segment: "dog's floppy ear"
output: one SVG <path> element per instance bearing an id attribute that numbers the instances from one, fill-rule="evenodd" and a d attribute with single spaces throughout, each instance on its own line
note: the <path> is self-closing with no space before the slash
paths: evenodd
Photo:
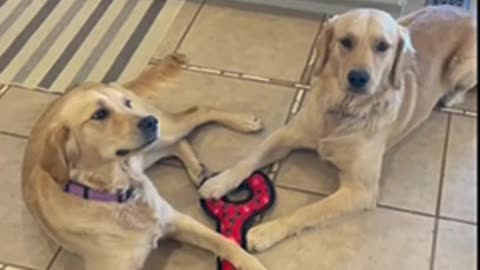
<path id="1" fill-rule="evenodd" d="M 162 59 L 157 63 L 153 66 L 143 72 L 136 78 L 130 81 L 123 84 L 123 88 L 124 87 L 130 90 L 136 94 L 143 97 L 148 97 L 155 96 L 155 92 L 156 92 L 161 88 L 166 85 L 179 75 L 182 70 L 182 66 L 187 63 L 186 55 L 175 53 L 169 55 Z"/>
<path id="2" fill-rule="evenodd" d="M 63 182 L 69 179 L 69 168 L 72 163 L 73 162 L 78 159 L 78 149 L 76 143 L 71 135 L 71 131 L 68 127 L 61 125 L 55 125 L 47 131 L 46 139 L 41 159 L 41 167 L 53 178 L 57 181 Z"/>
<path id="3" fill-rule="evenodd" d="M 397 89 L 401 87 L 401 83 L 403 75 L 409 64 L 413 61 L 413 57 L 415 53 L 415 50 L 411 41 L 410 35 L 408 29 L 402 26 L 399 26 L 399 30 L 400 34 L 396 49 L 394 61 L 391 70 L 390 81 L 394 89 Z"/>
<path id="4" fill-rule="evenodd" d="M 330 49 L 331 51 L 331 42 L 333 38 L 333 31 L 334 33 L 333 25 L 336 18 L 335 16 L 324 23 L 321 34 L 319 38 L 315 47 L 316 58 L 313 69 L 312 74 L 317 77 L 323 70 L 326 65 L 331 54 Z"/>

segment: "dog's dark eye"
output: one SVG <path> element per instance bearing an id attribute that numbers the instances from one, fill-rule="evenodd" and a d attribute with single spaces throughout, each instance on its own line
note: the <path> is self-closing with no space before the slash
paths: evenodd
<path id="1" fill-rule="evenodd" d="M 98 109 L 91 117 L 91 119 L 96 120 L 102 120 L 106 119 L 109 115 L 109 111 L 107 109 L 101 108 L 102 109 Z"/>
<path id="2" fill-rule="evenodd" d="M 380 42 L 376 45 L 375 50 L 378 52 L 384 52 L 389 49 L 389 44 L 386 44 L 388 43 L 381 41 L 383 42 Z"/>
<path id="3" fill-rule="evenodd" d="M 352 49 L 353 47 L 353 43 L 351 39 L 349 38 L 342 38 L 340 41 L 341 45 L 346 49 Z"/>
<path id="4" fill-rule="evenodd" d="M 131 108 L 132 108 L 132 101 L 128 99 L 126 99 L 124 103 L 126 107 Z"/>

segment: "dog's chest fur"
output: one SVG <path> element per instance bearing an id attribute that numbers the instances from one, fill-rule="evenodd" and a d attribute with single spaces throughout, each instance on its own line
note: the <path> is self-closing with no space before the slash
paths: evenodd
<path id="1" fill-rule="evenodd" d="M 352 94 L 347 94 L 337 102 L 327 105 L 323 114 L 325 119 L 326 137 L 332 137 L 343 136 L 360 133 L 366 136 L 372 136 L 380 130 L 384 129 L 386 125 L 391 124 L 395 119 L 397 115 L 400 102 L 400 95 L 392 90 L 383 90 L 370 96 L 356 96 Z"/>
<path id="2" fill-rule="evenodd" d="M 312 104 L 306 105 L 312 107 L 307 109 L 309 115 L 313 113 L 312 108 L 317 108 L 315 111 L 321 114 L 320 132 L 315 135 L 316 138 L 317 150 L 322 159 L 328 160 L 335 164 L 340 163 L 353 156 L 355 151 L 369 144 L 374 140 L 388 136 L 384 131 L 389 130 L 388 126 L 393 124 L 398 115 L 398 113 L 401 103 L 402 92 L 389 89 L 380 89 L 374 94 L 362 96 L 346 93 L 339 89 L 335 91 L 329 91 L 323 87 L 319 87 L 313 90 L 317 91 L 313 97 Z M 351 153 L 346 156 L 345 153 Z M 321 110 L 317 110 L 320 106 Z"/>

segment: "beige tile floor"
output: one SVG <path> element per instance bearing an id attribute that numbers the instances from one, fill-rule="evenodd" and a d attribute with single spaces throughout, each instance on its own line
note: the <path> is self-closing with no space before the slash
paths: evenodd
<path id="1" fill-rule="evenodd" d="M 281 245 L 257 256 L 270 270 L 318 270 L 322 269 L 357 270 L 471 270 L 476 268 L 477 200 L 477 155 L 476 144 L 477 114 L 476 92 L 469 95 L 468 103 L 448 112 L 435 111 L 425 124 L 386 155 L 382 183 L 382 196 L 377 210 L 350 219 L 341 224 L 323 230 L 311 231 L 285 241 Z M 308 63 L 312 46 L 321 24 L 321 19 L 309 19 L 279 14 L 267 14 L 216 6 L 209 2 L 191 1 L 185 5 L 154 57 L 158 58 L 177 49 L 189 55 L 192 66 L 172 89 L 167 90 L 153 102 L 167 110 L 175 111 L 192 104 L 207 104 L 242 112 L 253 112 L 263 118 L 266 130 L 259 135 L 242 135 L 218 126 L 206 126 L 191 136 L 195 148 L 202 160 L 213 170 L 220 170 L 231 165 L 244 154 L 254 150 L 256 144 L 275 129 L 285 124 L 309 95 L 298 83 L 308 83 Z M 83 270 L 79 258 L 62 250 L 43 235 L 27 213 L 21 201 L 19 190 L 19 172 L 23 150 L 31 127 L 40 113 L 56 95 L 10 86 L 0 97 L 0 174 L 3 184 L 0 199 L 0 269 L 65 270 Z M 264 220 L 269 220 L 287 213 L 300 206 L 321 199 L 336 187 L 334 170 L 316 159 L 315 154 L 303 152 L 294 154 L 280 163 L 274 174 L 279 197 L 277 206 Z M 161 193 L 177 208 L 193 216 L 208 225 L 213 226 L 199 208 L 197 195 L 185 172 L 177 162 L 163 162 L 148 172 Z M 173 270 L 182 269 L 215 270 L 215 256 L 200 250 L 165 240 L 147 261 L 146 270 Z M 423 1 L 410 1 L 406 10 L 412 10 L 422 5 Z"/>

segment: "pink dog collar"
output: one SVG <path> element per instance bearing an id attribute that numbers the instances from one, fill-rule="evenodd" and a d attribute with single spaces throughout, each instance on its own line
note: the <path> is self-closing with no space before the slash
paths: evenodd
<path id="1" fill-rule="evenodd" d="M 115 194 L 108 193 L 95 190 L 88 187 L 79 183 L 72 181 L 70 181 L 65 185 L 64 190 L 65 192 L 85 199 L 85 200 L 89 200 L 103 202 L 110 202 L 123 203 L 129 200 L 132 196 L 135 188 L 131 187 L 124 191 L 121 191 Z"/>

